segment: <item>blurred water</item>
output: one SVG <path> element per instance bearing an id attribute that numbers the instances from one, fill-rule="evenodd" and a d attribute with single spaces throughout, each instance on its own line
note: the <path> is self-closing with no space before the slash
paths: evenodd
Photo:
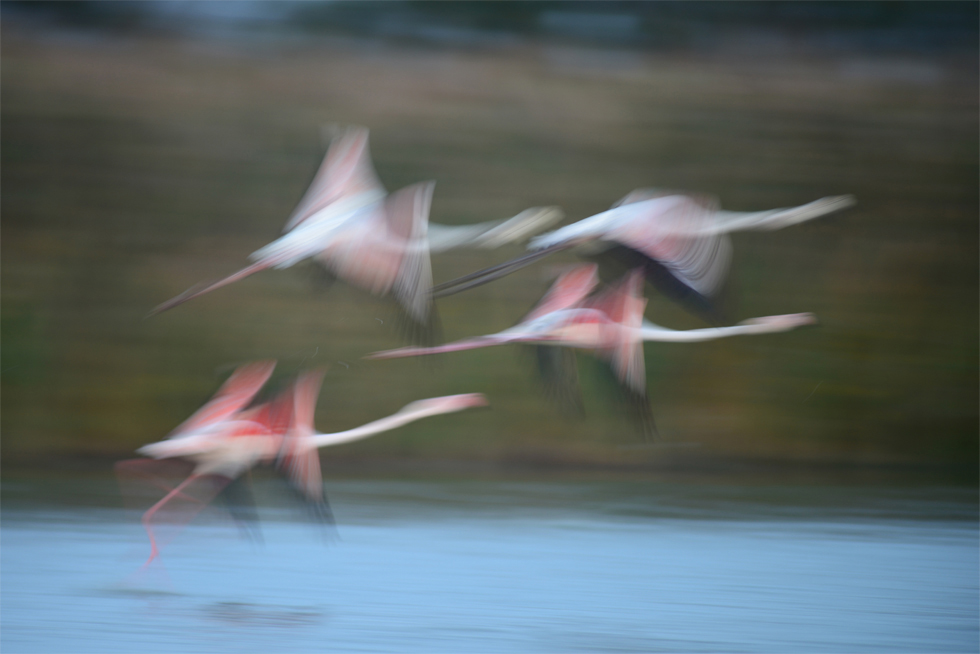
<path id="1" fill-rule="evenodd" d="M 367 651 L 432 652 L 491 651 L 961 652 L 978 651 L 978 502 L 974 489 L 679 483 L 628 480 L 527 482 L 508 480 L 454 481 L 340 481 L 327 484 L 340 525 L 338 539 L 268 503 L 259 485 L 264 545 L 244 539 L 216 513 L 201 516 L 163 551 L 163 565 L 146 573 L 136 572 L 149 549 L 136 512 L 118 509 L 111 480 L 20 480 L 4 482 L 2 644 L 3 652 L 248 652 Z"/>

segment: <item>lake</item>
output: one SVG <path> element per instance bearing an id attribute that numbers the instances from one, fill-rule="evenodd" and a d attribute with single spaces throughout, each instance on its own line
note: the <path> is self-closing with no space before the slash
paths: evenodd
<path id="1" fill-rule="evenodd" d="M 814 484 L 703 480 L 597 479 L 343 479 L 326 485 L 338 523 L 336 532 L 311 522 L 274 498 L 269 479 L 256 481 L 262 538 L 245 538 L 219 510 L 203 513 L 162 550 L 161 560 L 141 571 L 149 547 L 136 510 L 122 509 L 113 479 L 17 477 L 3 484 L 2 567 L 2 648 L 4 652 L 577 652 L 581 651 L 768 652 L 977 652 L 979 634 L 977 493 L 972 487 Z"/>

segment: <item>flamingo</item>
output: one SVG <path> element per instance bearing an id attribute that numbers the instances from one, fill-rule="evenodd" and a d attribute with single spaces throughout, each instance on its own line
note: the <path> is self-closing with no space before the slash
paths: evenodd
<path id="1" fill-rule="evenodd" d="M 351 430 L 329 434 L 316 433 L 313 427 L 313 416 L 324 370 L 304 372 L 291 387 L 269 402 L 246 408 L 270 376 L 275 366 L 275 361 L 261 361 L 240 366 L 229 378 L 210 401 L 174 430 L 167 439 L 140 447 L 137 452 L 153 459 L 182 459 L 193 463 L 193 472 L 143 514 L 142 521 L 150 540 L 151 552 L 144 566 L 148 566 L 160 553 L 153 527 L 154 516 L 164 507 L 176 500 L 188 501 L 199 510 L 233 480 L 261 462 L 274 463 L 320 514 L 330 516 L 322 486 L 317 448 L 363 439 L 425 417 L 486 405 L 486 399 L 480 393 L 438 397 L 411 403 L 395 414 Z M 185 518 L 191 519 L 196 511 Z"/>
<path id="2" fill-rule="evenodd" d="M 142 447 L 137 451 L 154 459 L 189 460 L 193 465 L 191 474 L 145 512 L 141 519 L 150 539 L 151 552 L 144 568 L 158 556 L 159 548 L 153 528 L 153 517 L 166 506 L 178 500 L 187 501 L 193 510 L 183 518 L 189 520 L 235 478 L 264 458 L 275 457 L 290 417 L 283 409 L 290 409 L 282 399 L 250 409 L 244 410 L 270 377 L 276 365 L 275 361 L 259 361 L 240 366 L 219 389 L 212 399 L 174 430 L 166 440 Z M 121 475 L 134 469 L 138 471 L 145 469 L 144 460 L 117 463 L 117 471 Z"/>
<path id="3" fill-rule="evenodd" d="M 428 225 L 428 218 L 434 182 L 415 184 L 388 195 L 374 171 L 368 148 L 368 129 L 361 127 L 349 127 L 334 138 L 313 181 L 286 223 L 283 236 L 250 255 L 253 263 L 237 272 L 211 284 L 195 287 L 155 307 L 149 315 L 155 315 L 196 297 L 269 268 L 284 269 L 311 257 L 337 277 L 377 295 L 392 294 L 413 322 L 424 327 L 429 322 L 431 280 L 430 253 L 459 247 L 492 248 L 536 233 L 559 220 L 562 214 L 556 207 L 531 208 L 510 219 L 463 226 Z"/>
<path id="4" fill-rule="evenodd" d="M 407 347 L 373 353 L 365 358 L 386 359 L 434 354 L 516 343 L 592 350 L 609 363 L 634 406 L 639 408 L 645 430 L 656 432 L 649 417 L 642 345 L 643 341 L 678 342 L 695 342 L 740 335 L 780 332 L 816 322 L 811 313 L 768 316 L 747 320 L 733 326 L 683 330 L 673 330 L 653 324 L 642 317 L 646 302 L 641 294 L 643 279 L 641 270 L 635 269 L 608 290 L 589 296 L 598 283 L 597 264 L 582 264 L 574 267 L 560 276 L 545 296 L 519 324 L 504 331 L 433 347 Z"/>
<path id="5" fill-rule="evenodd" d="M 854 198 L 848 195 L 823 198 L 802 206 L 758 212 L 738 212 L 722 211 L 714 199 L 665 192 L 652 189 L 639 189 L 630 193 L 606 211 L 531 239 L 528 246 L 532 252 L 512 260 L 433 287 L 433 297 L 450 295 L 504 276 L 553 253 L 576 247 L 588 254 L 603 254 L 622 261 L 629 267 L 641 268 L 647 280 L 662 292 L 715 322 L 710 298 L 720 290 L 730 264 L 732 248 L 727 234 L 735 231 L 779 229 L 841 210 L 854 204 Z"/>

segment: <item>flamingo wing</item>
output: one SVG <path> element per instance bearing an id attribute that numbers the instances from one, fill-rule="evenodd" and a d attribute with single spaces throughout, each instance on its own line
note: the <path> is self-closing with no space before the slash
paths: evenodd
<path id="1" fill-rule="evenodd" d="M 545 345 L 537 345 L 533 347 L 539 375 L 542 381 L 546 396 L 562 410 L 573 415 L 584 415 L 584 410 L 575 351 L 571 348 Z"/>
<path id="2" fill-rule="evenodd" d="M 427 237 L 428 219 L 435 182 L 425 182 L 408 187 L 390 195 L 385 204 L 385 211 L 389 230 L 402 252 L 400 264 L 393 289 L 396 298 L 412 318 L 422 324 L 427 323 L 431 305 L 432 276 Z"/>
<path id="3" fill-rule="evenodd" d="M 683 195 L 693 199 L 705 206 L 717 205 L 717 200 L 707 195 L 700 195 L 681 193 L 674 191 L 657 188 L 639 188 L 630 192 L 611 206 L 613 208 L 664 197 Z"/>
<path id="4" fill-rule="evenodd" d="M 576 266 L 562 274 L 556 281 L 542 299 L 521 322 L 527 322 L 556 311 L 570 308 L 581 302 L 594 288 L 598 283 L 597 264 L 585 264 Z"/>
<path id="5" fill-rule="evenodd" d="M 240 412 L 235 416 L 235 420 L 246 421 L 255 426 L 251 429 L 245 431 L 267 434 L 278 439 L 284 438 L 292 426 L 294 411 L 294 386 L 290 385 L 276 395 L 273 399 L 253 406 L 246 410 Z M 243 424 L 244 428 L 249 425 Z"/>
<path id="6" fill-rule="evenodd" d="M 639 269 L 629 273 L 615 286 L 588 300 L 585 306 L 605 313 L 611 320 L 605 353 L 613 369 L 622 383 L 634 391 L 645 393 L 645 369 L 640 328 L 642 324 L 646 301 L 641 294 L 643 278 Z"/>
<path id="7" fill-rule="evenodd" d="M 171 438 L 186 434 L 231 418 L 251 401 L 272 374 L 276 364 L 273 359 L 246 364 L 237 368 L 216 393 L 212 399 L 172 432 Z"/>
<path id="8" fill-rule="evenodd" d="M 334 139 L 310 187 L 288 220 L 284 232 L 289 232 L 320 211 L 342 199 L 351 198 L 349 205 L 337 210 L 341 213 L 358 210 L 384 195 L 384 190 L 372 166 L 368 149 L 368 129 L 361 127 L 351 127 Z M 256 262 L 216 282 L 194 287 L 152 309 L 148 315 L 155 315 L 211 291 L 271 267 L 288 267 L 300 260 L 313 255 L 322 246 L 324 239 L 329 239 L 334 222 L 330 220 L 319 229 L 305 230 L 301 233 L 282 237 L 257 251 L 250 257 Z"/>
<path id="9" fill-rule="evenodd" d="M 431 271 L 426 240 L 426 230 L 433 183 L 421 183 L 399 190 L 388 197 L 383 205 L 379 204 L 362 212 L 358 218 L 349 222 L 335 232 L 328 244 L 315 258 L 341 279 L 379 295 L 392 293 L 412 319 L 426 324 L 431 304 Z"/>
<path id="10" fill-rule="evenodd" d="M 363 127 L 353 126 L 346 129 L 334 138 L 310 186 L 289 218 L 283 231 L 289 231 L 327 206 L 343 197 L 349 197 L 365 191 L 379 191 L 383 193 L 384 189 L 373 168 L 368 147 L 368 138 L 369 130 Z"/>
<path id="11" fill-rule="evenodd" d="M 624 218 L 616 221 L 602 239 L 615 242 L 639 253 L 665 268 L 667 272 L 686 286 L 703 295 L 713 295 L 720 287 L 727 273 L 731 259 L 731 246 L 727 236 L 714 230 L 712 216 L 717 210 L 717 203 L 707 198 L 684 195 L 671 195 L 630 202 L 613 211 L 624 211 Z M 635 191 L 631 196 L 638 198 L 649 192 Z"/>
<path id="12" fill-rule="evenodd" d="M 294 487 L 307 499 L 315 503 L 325 502 L 318 450 L 310 441 L 314 431 L 314 421 L 315 409 L 324 373 L 322 369 L 303 372 L 295 383 L 292 395 L 293 405 L 291 427 L 283 442 L 279 457 L 278 466 L 286 475 Z"/>
<path id="13" fill-rule="evenodd" d="M 646 390 L 645 367 L 641 329 L 646 301 L 642 296 L 643 277 L 640 270 L 632 270 L 618 284 L 585 302 L 586 307 L 604 312 L 609 318 L 607 346 L 599 352 L 609 363 L 622 391 L 631 417 L 646 438 L 656 437 L 657 433 Z"/>

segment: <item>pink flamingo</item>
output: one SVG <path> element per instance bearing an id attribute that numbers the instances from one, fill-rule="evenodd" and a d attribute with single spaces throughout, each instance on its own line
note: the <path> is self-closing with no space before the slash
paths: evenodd
<path id="1" fill-rule="evenodd" d="M 604 255 L 624 263 L 631 268 L 640 268 L 649 282 L 670 297 L 713 319 L 714 309 L 709 298 L 719 292 L 728 270 L 732 253 L 728 233 L 749 230 L 774 230 L 816 218 L 854 205 L 852 196 L 827 197 L 798 207 L 757 212 L 723 212 L 713 199 L 642 189 L 632 192 L 606 211 L 534 238 L 528 246 L 533 252 L 505 263 L 433 287 L 434 297 L 453 294 L 488 282 L 508 274 L 553 253 L 576 247 L 588 255 Z"/>
<path id="2" fill-rule="evenodd" d="M 478 393 L 440 397 L 411 403 L 396 414 L 354 429 L 332 434 L 316 433 L 313 428 L 313 418 L 323 370 L 303 373 L 291 387 L 269 402 L 249 408 L 244 408 L 267 381 L 275 366 L 274 361 L 262 361 L 244 365 L 237 369 L 209 402 L 175 430 L 167 439 L 141 447 L 138 452 L 154 459 L 180 459 L 192 462 L 194 466 L 191 474 L 145 512 L 142 521 L 150 540 L 152 550 L 144 568 L 159 555 L 159 548 L 153 528 L 153 517 L 164 507 L 178 499 L 188 502 L 198 511 L 231 481 L 261 462 L 276 463 L 297 489 L 321 511 L 329 517 L 320 474 L 318 448 L 361 439 L 425 417 L 486 405 L 486 399 Z M 186 522 L 194 516 L 195 511 L 184 517 Z"/>
<path id="3" fill-rule="evenodd" d="M 151 542 L 151 553 L 145 565 L 149 564 L 160 552 L 152 526 L 154 516 L 167 505 L 179 500 L 189 503 L 193 510 L 183 517 L 189 520 L 235 478 L 264 458 L 274 457 L 289 421 L 288 413 L 283 416 L 284 402 L 280 400 L 244 411 L 271 375 L 275 367 L 275 361 L 261 361 L 240 366 L 226 381 L 211 400 L 173 431 L 167 440 L 145 446 L 138 451 L 155 459 L 189 460 L 194 464 L 191 474 L 145 512 L 142 521 Z M 117 463 L 119 475 L 133 471 L 140 472 L 146 468 L 142 460 Z"/>
<path id="4" fill-rule="evenodd" d="M 705 341 L 729 336 L 781 332 L 815 322 L 814 315 L 806 313 L 772 316 L 751 319 L 734 326 L 697 329 L 681 331 L 661 327 L 647 321 L 642 316 L 647 301 L 642 297 L 642 273 L 638 270 L 631 271 L 616 285 L 589 298 L 598 281 L 596 264 L 578 265 L 560 276 L 538 305 L 516 326 L 498 333 L 463 340 L 435 347 L 407 347 L 374 353 L 365 358 L 382 359 L 425 355 L 516 343 L 522 343 L 593 350 L 610 365 L 630 398 L 647 406 L 645 372 L 642 345 L 643 341 L 680 342 Z M 652 429 L 652 422 L 645 426 Z"/>
<path id="5" fill-rule="evenodd" d="M 286 223 L 283 236 L 250 255 L 254 263 L 225 278 L 202 287 L 195 287 L 153 309 L 151 315 L 165 311 L 191 299 L 268 268 L 284 269 L 311 257 L 337 277 L 377 295 L 392 294 L 414 322 L 424 327 L 429 322 L 431 281 L 430 252 L 459 247 L 491 248 L 535 233 L 560 219 L 562 213 L 553 207 L 530 209 L 510 219 L 457 227 L 428 224 L 434 181 L 415 184 L 388 195 L 375 173 L 368 149 L 368 129 L 353 126 L 341 132 L 333 141 L 311 185 Z"/>

